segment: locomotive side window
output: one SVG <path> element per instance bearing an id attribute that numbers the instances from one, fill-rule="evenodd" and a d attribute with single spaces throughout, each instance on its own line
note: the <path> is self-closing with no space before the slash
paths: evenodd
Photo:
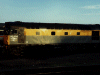
<path id="1" fill-rule="evenodd" d="M 51 35 L 55 35 L 55 32 L 51 32 Z"/>
<path id="2" fill-rule="evenodd" d="M 77 35 L 80 35 L 80 32 L 77 32 Z"/>
<path id="3" fill-rule="evenodd" d="M 36 35 L 40 35 L 40 32 L 36 32 Z"/>
<path id="4" fill-rule="evenodd" d="M 99 31 L 92 31 L 92 40 L 99 40 Z"/>
<path id="5" fill-rule="evenodd" d="M 68 32 L 65 32 L 65 35 L 68 35 Z"/>

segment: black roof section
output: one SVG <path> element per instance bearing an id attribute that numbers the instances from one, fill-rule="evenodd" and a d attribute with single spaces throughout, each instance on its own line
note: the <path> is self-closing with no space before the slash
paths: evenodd
<path id="1" fill-rule="evenodd" d="M 0 27 L 3 27 L 5 24 L 6 23 L 0 23 Z"/>
<path id="2" fill-rule="evenodd" d="M 0 30 L 3 30 L 4 28 L 5 23 L 0 23 Z"/>
<path id="3" fill-rule="evenodd" d="M 95 25 L 89 24 L 71 24 L 57 23 L 41 23 L 27 22 L 5 22 L 5 27 L 9 28 L 10 27 L 14 26 L 15 27 L 20 27 L 33 28 L 39 29 L 40 28 L 53 29 L 71 29 L 84 30 L 100 30 L 100 25 L 98 24 L 93 24 Z"/>

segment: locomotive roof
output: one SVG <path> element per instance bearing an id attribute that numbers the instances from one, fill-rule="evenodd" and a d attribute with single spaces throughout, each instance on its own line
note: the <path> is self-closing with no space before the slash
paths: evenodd
<path id="1" fill-rule="evenodd" d="M 41 23 L 27 22 L 5 22 L 5 27 L 9 28 L 13 26 L 16 27 L 21 27 L 30 28 L 34 28 L 39 29 L 40 28 L 53 29 L 77 29 L 80 30 L 78 29 L 83 30 L 100 30 L 100 25 L 98 24 L 93 24 L 95 25 L 89 24 L 71 24 L 57 23 Z"/>

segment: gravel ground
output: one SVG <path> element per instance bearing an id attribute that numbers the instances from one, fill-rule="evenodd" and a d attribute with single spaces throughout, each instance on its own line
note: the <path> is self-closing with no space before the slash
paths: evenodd
<path id="1" fill-rule="evenodd" d="M 25 59 L 27 58 L 19 58 L 13 59 L 1 60 L 0 63 L 0 71 L 5 70 L 21 69 L 34 68 L 42 68 L 46 67 L 44 68 L 49 67 L 58 67 L 65 66 L 63 67 L 67 66 L 65 67 L 81 66 L 96 65 L 100 65 L 100 53 L 85 53 L 81 54 L 76 54 L 64 56 L 58 57 L 53 57 L 46 59 L 41 60 L 43 59 L 37 59 L 37 60 L 32 58 L 28 59 L 29 58 Z"/>

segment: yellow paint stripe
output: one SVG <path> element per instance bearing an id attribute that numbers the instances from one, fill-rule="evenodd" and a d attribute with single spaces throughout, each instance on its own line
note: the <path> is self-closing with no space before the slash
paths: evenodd
<path id="1" fill-rule="evenodd" d="M 32 36 L 36 35 L 36 32 L 39 32 L 41 34 L 36 36 L 52 36 L 51 33 L 51 32 L 55 32 L 55 36 L 92 36 L 92 31 L 99 31 L 100 33 L 100 30 L 74 30 L 68 29 L 70 30 L 66 29 L 24 29 L 24 35 L 32 35 L 30 36 L 34 35 Z M 65 35 L 65 32 L 68 32 L 68 35 Z M 80 35 L 77 35 L 77 32 L 80 32 Z M 99 35 L 100 37 L 100 34 Z"/>

